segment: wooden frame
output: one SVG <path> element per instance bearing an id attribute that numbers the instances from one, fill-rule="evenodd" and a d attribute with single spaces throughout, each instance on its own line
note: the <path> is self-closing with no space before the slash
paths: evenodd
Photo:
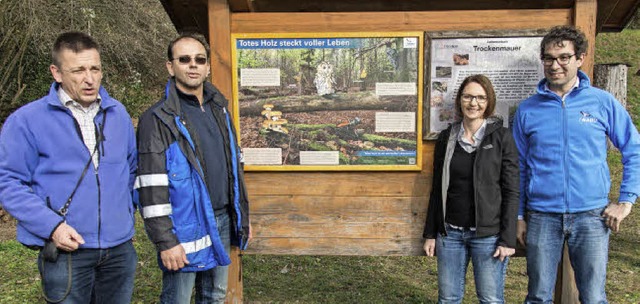
<path id="1" fill-rule="evenodd" d="M 250 254 L 413 255 L 422 255 L 422 224 L 426 211 L 432 176 L 433 141 L 422 141 L 422 171 L 390 173 L 386 172 L 247 172 L 245 177 L 251 201 L 254 240 L 246 253 Z M 586 32 L 591 43 L 595 38 L 596 0 L 576 0 L 573 7 L 546 9 L 510 9 L 500 8 L 481 10 L 471 5 L 469 10 L 436 11 L 322 12 L 271 12 L 248 13 L 233 11 L 226 0 L 208 0 L 208 24 L 199 23 L 192 5 L 184 20 L 192 20 L 210 36 L 212 81 L 225 96 L 232 97 L 231 48 L 230 36 L 235 33 L 339 32 L 360 31 L 443 31 L 494 30 L 545 28 L 557 25 L 576 25 Z M 367 204 L 359 205 L 360 214 L 377 214 L 376 222 L 387 222 L 387 213 L 375 213 L 381 206 L 406 199 L 417 200 L 410 210 L 394 208 L 387 209 L 398 222 L 405 225 L 393 230 L 381 227 L 371 235 L 366 234 L 365 225 L 339 211 L 340 205 L 333 203 L 343 201 L 347 207 L 353 197 L 380 203 L 373 206 Z M 241 260 L 237 248 L 232 247 L 228 296 L 230 302 L 242 302 Z M 325 230 L 333 235 L 321 235 L 311 228 L 319 224 L 305 219 L 322 215 L 337 219 L 327 222 Z M 329 215 L 326 208 L 311 208 L 319 204 L 317 198 L 336 206 Z M 574 303 L 578 298 L 566 296 L 570 292 L 564 291 L 556 303 Z M 589 65 L 593 60 L 593 52 L 588 52 L 583 70 L 590 73 Z M 283 201 L 292 201 L 298 208 L 287 212 L 287 207 L 277 205 Z M 566 287 L 571 280 L 567 273 L 565 279 L 559 278 L 559 285 Z M 290 228 L 284 236 L 279 229 L 288 225 Z M 301 226 L 286 221 L 298 219 Z M 184 7 L 182 1 L 177 7 Z M 397 202 L 403 206 L 407 203 Z"/>
<path id="2" fill-rule="evenodd" d="M 245 171 L 402 171 L 421 170 L 422 94 L 423 32 L 357 32 L 348 33 L 232 34 L 232 57 L 234 114 L 245 157 Z"/>
<path id="3" fill-rule="evenodd" d="M 529 30 L 458 31 L 438 32 L 427 32 L 425 36 L 425 103 L 423 117 L 423 139 L 435 139 L 440 131 L 445 129 L 449 124 L 458 119 L 454 105 L 458 87 L 465 77 L 475 74 L 483 74 L 491 80 L 495 88 L 497 97 L 495 115 L 502 118 L 506 127 L 510 126 L 514 110 L 520 102 L 534 93 L 536 85 L 544 76 L 542 65 L 539 60 L 540 45 L 545 29 Z"/>

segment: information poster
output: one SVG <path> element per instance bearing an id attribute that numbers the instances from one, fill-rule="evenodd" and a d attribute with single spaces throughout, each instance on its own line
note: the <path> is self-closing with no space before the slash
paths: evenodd
<path id="1" fill-rule="evenodd" d="M 425 94 L 429 102 L 425 110 L 425 126 L 424 139 L 435 139 L 440 132 L 457 119 L 454 104 L 458 89 L 463 80 L 468 76 L 476 74 L 483 74 L 491 80 L 494 86 L 497 97 L 495 115 L 502 118 L 505 126 L 510 126 L 516 109 L 520 102 L 534 93 L 537 83 L 544 77 L 542 65 L 540 59 L 540 43 L 543 36 L 536 31 L 524 31 L 507 33 L 485 32 L 427 33 L 426 46 L 428 65 L 425 88 Z"/>
<path id="2" fill-rule="evenodd" d="M 246 170 L 421 170 L 421 144 L 417 144 L 422 138 L 423 32 L 402 33 L 245 34 L 232 35 L 234 72 L 234 108 Z"/>

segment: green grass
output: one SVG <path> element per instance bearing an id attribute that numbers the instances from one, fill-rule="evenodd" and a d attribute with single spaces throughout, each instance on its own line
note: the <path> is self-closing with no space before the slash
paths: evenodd
<path id="1" fill-rule="evenodd" d="M 596 64 L 615 63 L 623 63 L 631 66 L 628 70 L 627 84 L 628 88 L 627 101 L 629 110 L 636 126 L 640 126 L 640 76 L 634 74 L 640 69 L 640 52 L 637 50 L 640 45 L 640 30 L 625 30 L 621 33 L 604 33 L 598 35 L 596 43 L 596 51 L 595 58 Z"/>
<path id="2" fill-rule="evenodd" d="M 363 257 L 341 256 L 292 256 L 246 255 L 243 260 L 244 298 L 247 303 L 434 303 L 437 298 L 437 273 L 435 259 L 424 257 Z M 636 207 L 622 225 L 622 231 L 611 236 L 607 286 L 607 292 L 610 303 L 640 303 L 640 207 Z M 0 242 L 0 303 L 41 303 L 40 292 L 40 281 L 35 261 L 38 254 L 23 247 L 15 241 Z M 636 66 L 629 68 L 629 108 L 636 125 L 640 127 L 640 77 L 634 75 L 640 62 L 640 30 L 627 30 L 618 34 L 599 34 L 597 42 L 596 63 L 625 62 Z M 161 287 L 161 273 L 157 266 L 155 250 L 145 235 L 138 218 L 136 238 L 134 243 L 139 255 L 139 260 L 134 292 L 134 303 L 156 303 Z M 510 264 L 507 275 L 505 293 L 507 303 L 519 303 L 525 298 L 527 281 L 525 258 L 513 258 Z M 611 199 L 616 199 L 621 176 L 620 156 L 619 152 L 611 152 L 609 159 L 611 165 L 612 189 Z M 477 303 L 471 270 L 469 270 L 464 303 Z"/>

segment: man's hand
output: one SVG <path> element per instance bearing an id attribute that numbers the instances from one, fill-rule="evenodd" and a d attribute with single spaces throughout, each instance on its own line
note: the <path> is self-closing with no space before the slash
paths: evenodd
<path id="1" fill-rule="evenodd" d="M 606 224 L 609 227 L 615 232 L 619 231 L 620 224 L 630 213 L 632 208 L 632 204 L 627 202 L 613 202 L 608 205 L 604 211 L 602 216 L 605 218 Z"/>
<path id="2" fill-rule="evenodd" d="M 57 248 L 69 252 L 75 251 L 80 245 L 86 243 L 82 237 L 74 228 L 63 222 L 55 230 L 52 235 L 52 240 Z"/>
<path id="3" fill-rule="evenodd" d="M 186 256 L 184 248 L 179 244 L 171 248 L 163 251 L 162 250 L 160 254 L 164 267 L 171 271 L 176 271 L 184 267 L 189 263 Z"/>
<path id="4" fill-rule="evenodd" d="M 427 256 L 432 257 L 434 256 L 435 252 L 435 239 L 427 239 L 425 242 L 423 247 L 425 252 L 426 252 Z"/>
<path id="5" fill-rule="evenodd" d="M 493 257 L 498 258 L 499 258 L 502 263 L 506 257 L 510 257 L 511 256 L 515 253 L 515 249 L 501 246 L 498 246 L 493 256 Z"/>
<path id="6" fill-rule="evenodd" d="M 526 248 L 526 239 L 527 223 L 523 220 L 518 220 L 517 225 L 517 239 L 520 244 L 524 247 Z"/>

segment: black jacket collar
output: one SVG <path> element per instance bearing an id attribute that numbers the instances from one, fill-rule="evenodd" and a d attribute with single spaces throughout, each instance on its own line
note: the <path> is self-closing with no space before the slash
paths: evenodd
<path id="1" fill-rule="evenodd" d="M 162 109 L 169 114 L 173 116 L 179 116 L 181 112 L 179 93 L 176 87 L 174 78 L 172 76 L 169 80 L 165 88 L 165 101 L 163 102 Z M 219 107 L 223 108 L 228 106 L 228 102 L 224 96 L 220 93 L 218 89 L 209 82 L 204 82 L 204 88 L 205 92 L 204 93 L 205 99 L 209 99 L 208 96 L 213 96 L 211 99 L 214 104 Z"/>

